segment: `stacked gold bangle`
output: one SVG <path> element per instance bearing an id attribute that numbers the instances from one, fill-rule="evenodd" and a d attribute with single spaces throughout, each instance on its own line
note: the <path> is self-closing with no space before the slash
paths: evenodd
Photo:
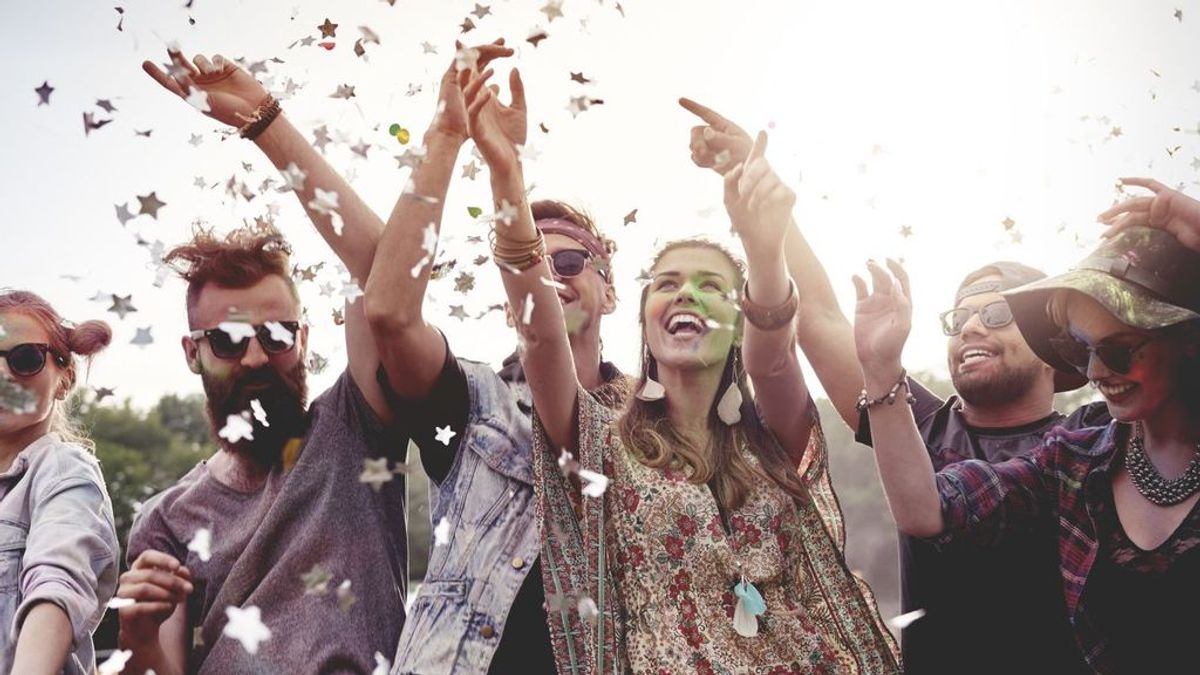
<path id="1" fill-rule="evenodd" d="M 280 103 L 274 96 L 268 95 L 267 99 L 257 108 L 251 117 L 242 119 L 248 119 L 247 123 L 239 129 L 240 136 L 248 140 L 254 140 L 277 118 L 281 111 Z"/>
<path id="2" fill-rule="evenodd" d="M 539 264 L 545 256 L 545 238 L 539 230 L 533 239 L 521 241 L 498 235 L 496 230 L 493 226 L 489 236 L 494 261 L 499 265 L 519 271 L 525 271 Z"/>

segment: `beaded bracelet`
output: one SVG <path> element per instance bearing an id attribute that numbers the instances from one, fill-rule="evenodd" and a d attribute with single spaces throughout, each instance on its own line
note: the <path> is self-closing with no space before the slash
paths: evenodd
<path id="1" fill-rule="evenodd" d="M 869 398 L 865 387 L 861 392 L 856 402 L 856 409 L 860 412 L 864 412 L 885 402 L 889 405 L 894 405 L 900 388 L 904 387 L 906 391 L 904 400 L 907 404 L 911 405 L 915 403 L 916 399 L 909 389 L 906 370 L 902 369 L 898 380 L 886 394 L 874 399 Z"/>

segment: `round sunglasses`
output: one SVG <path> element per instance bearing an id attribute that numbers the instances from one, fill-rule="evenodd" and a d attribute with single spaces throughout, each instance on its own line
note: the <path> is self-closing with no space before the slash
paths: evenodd
<path id="1" fill-rule="evenodd" d="M 300 325 L 298 321 L 280 321 L 261 324 L 237 324 L 249 331 L 253 330 L 253 336 L 239 331 L 231 331 L 220 327 L 209 329 L 192 331 L 189 335 L 193 340 L 207 339 L 214 355 L 221 359 L 231 360 L 242 358 L 248 350 L 251 339 L 257 339 L 264 352 L 271 356 L 288 352 L 294 348 Z M 286 332 L 288 338 L 277 331 L 281 329 Z"/>
<path id="2" fill-rule="evenodd" d="M 552 272 L 560 277 L 567 278 L 578 276 L 583 270 L 592 256 L 589 251 L 577 249 L 564 249 L 553 253 L 549 255 Z M 597 271 L 607 280 L 607 276 L 604 270 Z"/>
<path id="3" fill-rule="evenodd" d="M 45 367 L 48 355 L 53 355 L 56 363 L 61 367 L 67 366 L 67 360 L 59 354 L 53 353 L 49 345 L 44 343 L 23 343 L 6 350 L 0 350 L 0 354 L 7 362 L 9 372 L 13 375 L 21 377 L 31 377 L 40 373 Z"/>
<path id="4" fill-rule="evenodd" d="M 942 313 L 939 318 L 945 335 L 952 336 L 960 334 L 967 321 L 975 314 L 979 314 L 981 322 L 984 326 L 990 329 L 1001 328 L 1013 322 L 1013 315 L 1011 309 L 1006 301 L 1000 300 L 982 306 L 978 308 L 960 307 Z"/>
<path id="5" fill-rule="evenodd" d="M 1098 358 L 1110 371 L 1122 375 L 1128 374 L 1132 367 L 1133 359 L 1137 352 L 1152 342 L 1154 338 L 1148 338 L 1134 345 L 1115 344 L 1102 341 L 1095 345 L 1091 345 L 1065 334 L 1048 339 L 1049 344 L 1062 359 L 1086 377 L 1092 355 Z"/>

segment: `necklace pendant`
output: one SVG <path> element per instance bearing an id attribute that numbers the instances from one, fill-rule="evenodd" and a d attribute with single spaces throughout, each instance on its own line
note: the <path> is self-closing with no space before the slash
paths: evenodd
<path id="1" fill-rule="evenodd" d="M 758 616 L 766 612 L 766 604 L 759 591 L 754 585 L 743 578 L 740 582 L 735 585 L 733 591 L 738 600 L 735 608 L 733 620 L 735 632 L 744 637 L 756 637 L 758 633 Z"/>

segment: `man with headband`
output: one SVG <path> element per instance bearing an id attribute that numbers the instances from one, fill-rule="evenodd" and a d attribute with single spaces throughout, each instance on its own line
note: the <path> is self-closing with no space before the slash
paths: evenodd
<path id="1" fill-rule="evenodd" d="M 365 297 L 368 318 L 376 335 L 389 336 L 382 354 L 397 409 L 404 416 L 431 482 L 431 513 L 435 542 L 424 581 L 416 596 L 395 654 L 394 673 L 555 673 L 555 666 L 545 608 L 554 604 L 542 582 L 539 533 L 533 496 L 531 413 L 533 400 L 517 355 L 509 356 L 498 374 L 484 364 L 456 358 L 442 333 L 423 319 L 422 309 L 433 258 L 431 239 L 440 227 L 442 207 L 459 150 L 467 135 L 465 120 L 458 116 L 462 99 L 450 70 L 442 86 L 443 110 L 425 136 L 426 157 L 413 173 L 410 191 L 397 207 L 378 246 Z M 530 206 L 541 230 L 570 333 L 575 366 L 583 383 L 599 400 L 614 405 L 623 400 L 623 376 L 601 357 L 600 320 L 616 308 L 610 263 L 615 246 L 601 236 L 589 216 L 559 201 L 538 201 Z M 524 98 L 519 76 L 513 76 L 514 105 Z M 521 320 L 521 307 L 509 310 L 509 323 Z"/>

